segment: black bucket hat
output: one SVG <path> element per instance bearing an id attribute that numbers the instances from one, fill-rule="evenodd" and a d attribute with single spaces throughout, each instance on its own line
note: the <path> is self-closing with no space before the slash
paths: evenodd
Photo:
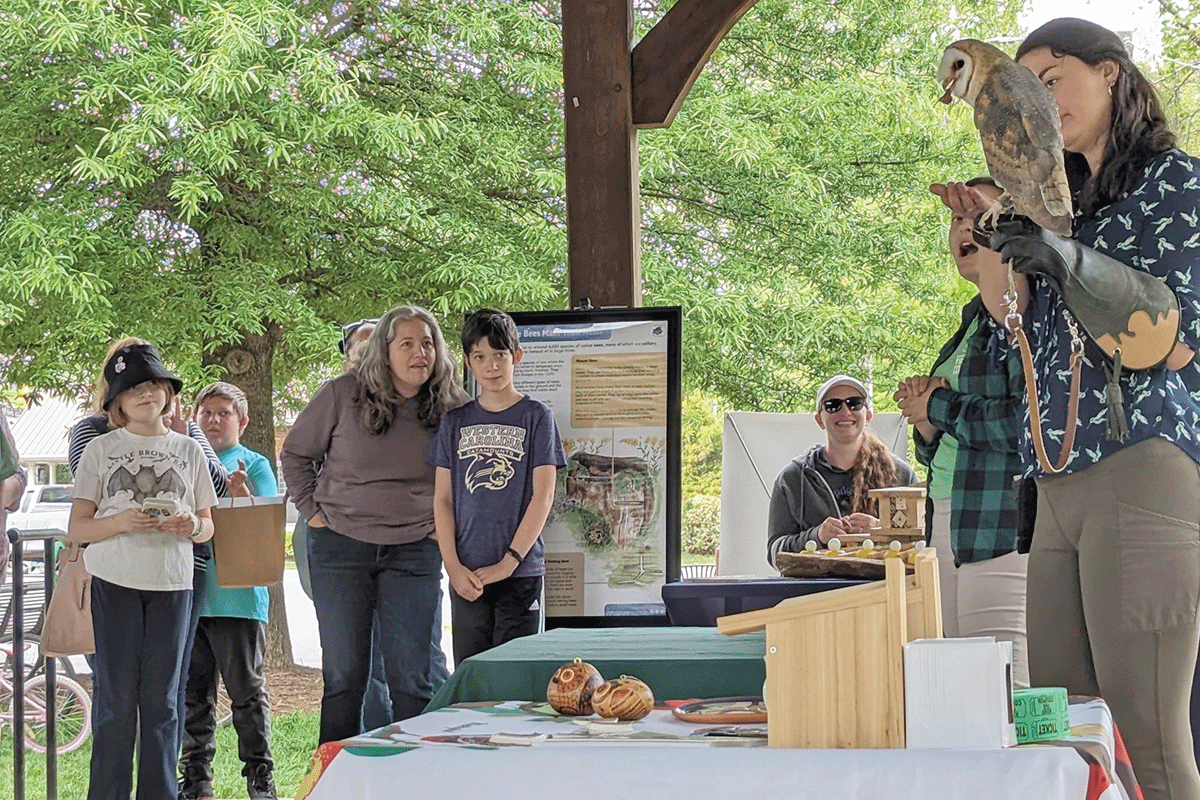
<path id="1" fill-rule="evenodd" d="M 183 382 L 166 369 L 157 351 L 151 344 L 137 344 L 124 347 L 115 352 L 104 367 L 104 375 L 108 385 L 108 390 L 101 407 L 106 411 L 114 399 L 122 392 L 147 381 L 158 380 L 166 380 L 172 384 L 177 395 L 182 390 Z"/>
<path id="2" fill-rule="evenodd" d="M 1084 19 L 1069 17 L 1064 17 L 1051 20 L 1030 33 L 1018 47 L 1014 60 L 1018 60 L 1029 52 L 1039 47 L 1048 46 L 1056 53 L 1073 56 L 1080 58 L 1104 51 L 1117 51 L 1128 56 L 1124 43 L 1116 33 L 1102 26 Z"/>

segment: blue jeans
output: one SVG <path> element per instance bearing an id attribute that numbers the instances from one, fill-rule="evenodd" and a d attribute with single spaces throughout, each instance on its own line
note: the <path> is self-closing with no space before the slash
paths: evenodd
<path id="1" fill-rule="evenodd" d="M 444 655 L 434 647 L 432 630 L 439 620 L 441 560 L 436 541 L 428 537 L 404 545 L 375 545 L 344 536 L 328 528 L 309 528 L 308 548 L 313 597 L 321 640 L 324 684 L 319 739 L 322 744 L 363 733 L 362 709 L 370 670 L 372 621 L 377 613 L 380 621 L 380 643 L 394 720 L 403 720 L 420 713 L 447 676 Z"/>
<path id="2" fill-rule="evenodd" d="M 140 752 L 138 756 L 137 800 L 162 800 L 176 797 L 179 717 L 177 704 L 188 619 L 192 603 L 191 590 L 169 591 L 144 591 L 124 587 L 93 577 L 91 585 L 91 607 L 96 647 L 93 680 L 93 739 L 87 800 L 129 800 L 132 791 L 135 732 L 140 730 Z"/>
<path id="3" fill-rule="evenodd" d="M 371 671 L 362 711 L 363 730 L 374 730 L 385 726 L 393 721 L 391 704 L 381 650 L 378 618 L 376 615 L 372 627 Z M 293 553 L 302 589 L 309 599 L 313 598 L 308 558 L 308 545 L 309 529 L 305 518 L 299 517 L 293 531 Z M 435 658 L 440 654 L 440 613 L 434 640 Z M 445 666 L 443 655 L 442 662 Z"/>

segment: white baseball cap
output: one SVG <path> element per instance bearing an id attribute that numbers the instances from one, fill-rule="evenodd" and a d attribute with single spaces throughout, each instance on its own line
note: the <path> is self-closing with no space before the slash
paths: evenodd
<path id="1" fill-rule="evenodd" d="M 817 393 L 816 398 L 816 410 L 820 411 L 822 403 L 829 391 L 838 386 L 850 386 L 860 392 L 865 399 L 868 408 L 871 403 L 871 396 L 865 385 L 859 380 L 851 376 L 843 374 L 839 374 L 830 378 L 822 384 Z"/>

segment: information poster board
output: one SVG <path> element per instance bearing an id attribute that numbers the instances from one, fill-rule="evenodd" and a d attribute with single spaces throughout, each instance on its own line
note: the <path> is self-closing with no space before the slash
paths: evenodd
<path id="1" fill-rule="evenodd" d="M 514 371 L 515 388 L 552 406 L 567 457 L 567 468 L 559 470 L 554 506 L 543 532 L 546 565 L 545 608 L 547 628 L 661 623 L 666 620 L 660 589 L 667 580 L 678 580 L 680 569 L 680 508 L 681 310 L 677 307 L 514 313 L 525 355 Z"/>

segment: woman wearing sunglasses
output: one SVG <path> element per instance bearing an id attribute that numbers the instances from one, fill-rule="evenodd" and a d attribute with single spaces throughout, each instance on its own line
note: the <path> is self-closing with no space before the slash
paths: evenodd
<path id="1" fill-rule="evenodd" d="M 869 393 L 862 382 L 848 375 L 837 375 L 825 382 L 817 392 L 815 420 L 826 433 L 826 444 L 815 446 L 788 464 L 776 479 L 771 498 L 768 525 L 768 561 L 777 568 L 776 557 L 779 552 L 799 552 L 809 540 L 825 545 L 835 536 L 866 533 L 880 524 L 867 497 L 868 490 L 916 483 L 914 470 L 902 459 L 892 454 L 880 439 L 866 427 L 872 415 Z"/>
<path id="2" fill-rule="evenodd" d="M 974 221 L 969 215 L 952 211 L 948 243 L 959 274 L 980 290 L 963 308 L 960 327 L 943 346 L 929 374 L 913 376 L 900 383 L 895 396 L 901 411 L 913 426 L 917 461 L 929 468 L 926 522 L 930 543 L 937 548 L 944 633 L 947 637 L 990 636 L 1013 643 L 1013 684 L 1024 687 L 1029 685 L 1026 633 L 1026 586 L 1028 555 L 1016 553 L 1018 513 L 1014 477 L 1022 471 L 1018 443 L 1023 385 L 1018 349 L 1004 346 L 996 319 L 1005 317 L 1002 297 L 1007 288 L 1007 272 L 998 253 L 980 246 L 972 236 Z M 998 198 L 1001 191 L 990 178 L 980 177 L 966 183 L 990 199 Z"/>

